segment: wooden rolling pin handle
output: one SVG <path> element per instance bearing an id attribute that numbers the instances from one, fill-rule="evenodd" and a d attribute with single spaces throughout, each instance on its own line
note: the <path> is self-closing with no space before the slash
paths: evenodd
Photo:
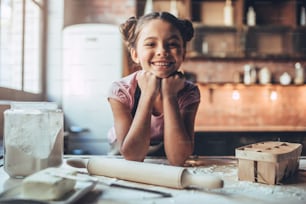
<path id="1" fill-rule="evenodd" d="M 186 171 L 183 172 L 182 179 L 182 185 L 184 188 L 187 187 L 191 187 L 207 189 L 211 189 L 222 188 L 224 184 L 223 180 L 215 176 L 209 175 L 200 175 L 192 174 L 186 170 Z"/>
<path id="2" fill-rule="evenodd" d="M 180 186 L 180 188 L 188 188 L 188 187 L 192 188 L 213 189 L 218 188 L 222 188 L 224 184 L 222 179 L 219 178 L 215 176 L 209 175 L 200 175 L 192 174 L 186 169 L 184 169 L 181 173 L 180 182 L 179 180 Z M 78 168 L 88 168 L 88 162 L 90 161 L 83 159 L 74 158 L 72 159 L 68 159 L 67 162 L 68 165 Z M 109 161 L 107 160 L 95 160 L 93 159 L 94 166 L 101 164 L 102 166 L 100 170 L 101 172 L 104 164 L 105 164 L 105 168 L 107 163 L 103 163 L 103 161 Z M 91 169 L 89 167 L 88 172 L 91 174 L 93 170 L 95 170 L 94 173 L 97 173 L 97 169 Z M 119 160 L 114 160 L 116 165 L 119 162 L 123 162 Z M 134 162 L 128 162 L 131 166 Z M 151 164 L 144 164 L 144 166 L 149 165 L 153 165 Z M 124 177 L 124 175 L 122 174 L 118 175 Z M 167 168 L 166 166 L 162 168 Z M 178 168 L 180 167 L 176 167 L 174 168 Z M 132 170 L 131 168 L 130 171 Z"/>
<path id="3" fill-rule="evenodd" d="M 78 168 L 87 168 L 88 160 L 79 158 L 70 158 L 72 159 L 67 159 L 67 164 L 73 167 Z"/>

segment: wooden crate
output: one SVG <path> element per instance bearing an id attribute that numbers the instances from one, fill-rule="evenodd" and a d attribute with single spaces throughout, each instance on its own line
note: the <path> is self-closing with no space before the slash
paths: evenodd
<path id="1" fill-rule="evenodd" d="M 279 184 L 285 179 L 295 174 L 298 168 L 299 164 L 299 158 L 301 154 L 302 148 L 302 144 L 295 143 L 267 141 L 236 148 L 235 153 L 238 160 L 238 179 L 243 180 L 262 183 L 274 185 Z"/>

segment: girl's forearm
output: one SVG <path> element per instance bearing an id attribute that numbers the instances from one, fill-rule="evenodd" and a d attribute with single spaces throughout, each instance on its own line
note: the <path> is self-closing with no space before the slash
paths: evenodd
<path id="1" fill-rule="evenodd" d="M 184 120 L 179 110 L 179 109 L 176 97 L 167 97 L 163 99 L 164 113 L 164 137 L 165 149 L 169 162 L 175 165 L 183 165 L 186 159 L 192 154 L 193 150 L 193 145 L 191 133 L 188 132 L 185 126 Z"/>
<path id="2" fill-rule="evenodd" d="M 139 102 L 135 116 L 133 120 L 130 128 L 122 144 L 121 149 L 121 153 L 126 159 L 139 161 L 143 161 L 148 151 L 150 143 L 151 116 L 151 112 L 153 104 L 150 99 L 146 98 L 145 96 L 141 96 Z"/>

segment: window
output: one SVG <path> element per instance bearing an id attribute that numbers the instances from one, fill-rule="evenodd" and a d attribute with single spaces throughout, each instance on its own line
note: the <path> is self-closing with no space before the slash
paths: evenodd
<path id="1" fill-rule="evenodd" d="M 42 54 L 41 34 L 42 16 L 42 9 L 40 1 L 30 0 L 0 0 L 1 5 L 0 15 L 1 19 L 0 24 L 1 29 L 0 34 L 0 87 L 12 89 L 37 94 L 42 94 L 42 68 L 41 64 Z"/>

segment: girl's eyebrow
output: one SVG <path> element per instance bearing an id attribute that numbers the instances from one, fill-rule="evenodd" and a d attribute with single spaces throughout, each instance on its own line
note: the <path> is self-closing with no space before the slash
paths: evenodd
<path id="1" fill-rule="evenodd" d="M 153 38 L 153 40 L 157 38 L 158 37 L 148 37 L 144 39 L 144 41 L 148 40 L 152 40 Z"/>
<path id="2" fill-rule="evenodd" d="M 181 38 L 176 34 L 172 35 L 169 39 L 175 39 L 179 40 Z"/>
<path id="3" fill-rule="evenodd" d="M 179 40 L 180 38 L 177 34 L 173 34 L 175 35 L 170 36 L 167 40 L 175 39 Z M 157 39 L 157 37 L 151 36 L 148 37 L 144 39 L 145 41 L 148 40 Z"/>

